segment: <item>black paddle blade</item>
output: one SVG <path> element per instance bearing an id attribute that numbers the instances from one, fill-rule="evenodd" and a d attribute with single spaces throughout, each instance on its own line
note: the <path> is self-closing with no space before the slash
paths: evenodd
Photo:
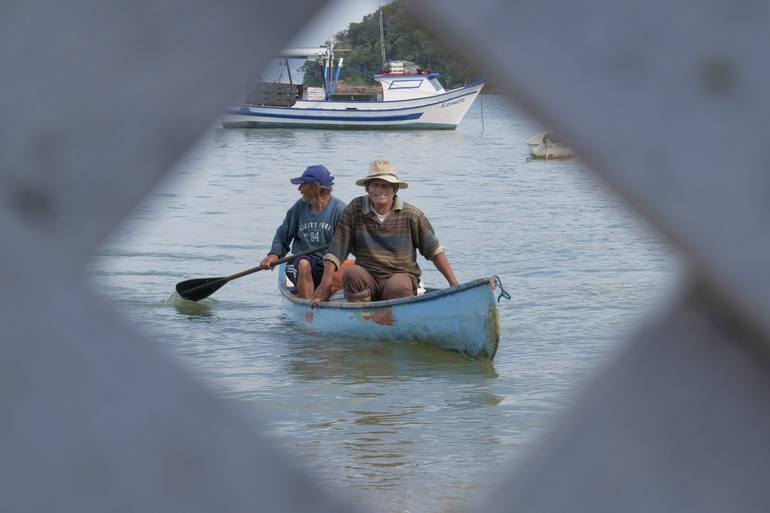
<path id="1" fill-rule="evenodd" d="M 198 301 L 209 296 L 228 282 L 226 278 L 219 277 L 217 278 L 206 278 L 192 279 L 180 282 L 176 286 L 176 290 L 179 295 L 185 299 L 193 301 Z"/>

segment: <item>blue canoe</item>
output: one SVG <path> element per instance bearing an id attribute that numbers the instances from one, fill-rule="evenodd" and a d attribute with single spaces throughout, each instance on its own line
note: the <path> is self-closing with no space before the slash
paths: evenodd
<path id="1" fill-rule="evenodd" d="M 498 308 L 494 293 L 497 277 L 480 278 L 457 286 L 441 289 L 427 289 L 425 293 L 416 296 L 392 300 L 363 303 L 349 303 L 343 298 L 322 303 L 311 309 L 310 301 L 296 297 L 286 285 L 285 265 L 281 265 L 279 271 L 279 288 L 289 318 L 302 327 L 317 332 L 342 334 L 357 337 L 422 343 L 438 348 L 457 351 L 473 358 L 493 359 L 498 347 L 500 333 Z"/>

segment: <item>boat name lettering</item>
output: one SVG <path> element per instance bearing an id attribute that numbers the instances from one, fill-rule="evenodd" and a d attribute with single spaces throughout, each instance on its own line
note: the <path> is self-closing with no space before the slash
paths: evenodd
<path id="1" fill-rule="evenodd" d="M 441 104 L 441 108 L 445 108 L 454 105 L 459 104 L 464 102 L 466 98 L 465 97 L 461 97 Z"/>

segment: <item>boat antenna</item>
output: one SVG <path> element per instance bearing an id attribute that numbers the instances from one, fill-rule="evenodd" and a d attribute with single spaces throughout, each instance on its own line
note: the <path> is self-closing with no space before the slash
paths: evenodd
<path id="1" fill-rule="evenodd" d="M 382 6 L 380 6 L 379 15 L 380 40 L 381 46 L 382 65 L 384 70 L 386 61 L 385 50 L 384 36 L 383 23 L 383 17 Z"/>

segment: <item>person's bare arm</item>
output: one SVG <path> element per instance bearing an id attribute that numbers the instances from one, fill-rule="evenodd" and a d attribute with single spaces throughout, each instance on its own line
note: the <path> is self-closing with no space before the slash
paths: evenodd
<path id="1" fill-rule="evenodd" d="M 447 280 L 450 286 L 454 286 L 459 285 L 459 282 L 455 276 L 452 267 L 446 254 L 442 251 L 436 255 L 431 260 L 435 266 Z"/>

